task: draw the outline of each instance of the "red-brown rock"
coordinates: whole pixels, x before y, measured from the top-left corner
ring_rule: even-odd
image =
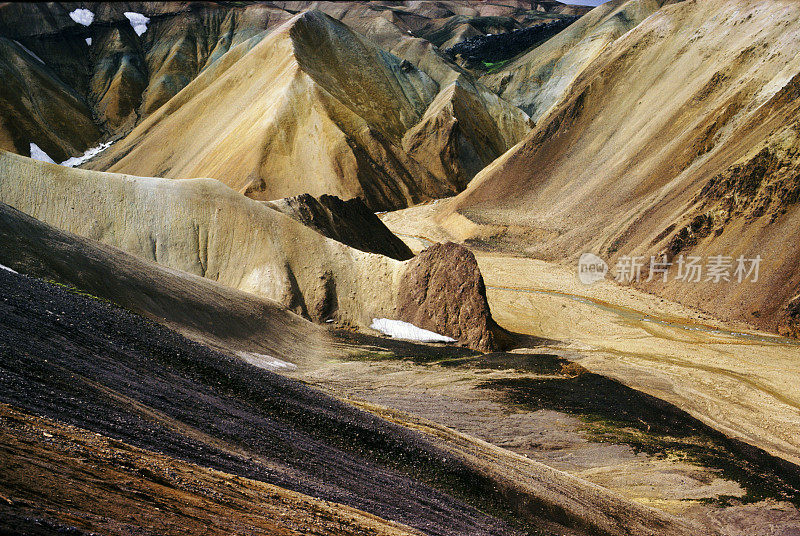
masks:
[[[463,346],[482,351],[494,351],[497,347],[503,330],[493,321],[487,300],[484,282],[474,255],[465,247],[452,243],[438,243],[426,249],[410,261],[399,288],[398,315],[400,319],[422,328],[457,339]]]

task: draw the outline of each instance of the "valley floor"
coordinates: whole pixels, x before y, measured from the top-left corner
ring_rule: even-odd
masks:
[[[428,416],[625,494],[641,502],[686,515],[715,516],[693,499],[727,496],[753,496],[754,490],[724,467],[719,474],[708,470],[708,459],[701,460],[673,441],[676,430],[661,437],[658,447],[640,437],[658,429],[639,407],[641,426],[622,423],[625,433],[603,429],[626,410],[610,393],[625,385],[634,401],[641,392],[664,401],[733,441],[720,450],[747,449],[751,444],[773,455],[766,463],[797,486],[800,449],[800,342],[753,330],[750,326],[725,324],[704,313],[607,281],[588,287],[580,284],[572,267],[496,252],[473,249],[484,277],[494,318],[509,331],[541,338],[535,348],[514,350],[520,354],[549,355],[575,364],[618,385],[604,391],[602,383],[574,381],[570,387],[544,389],[541,376],[534,381],[507,372],[483,370],[449,384],[462,400],[481,398],[469,386],[492,384],[502,403],[515,402],[518,411],[494,408],[483,397],[481,410],[451,410],[453,402],[436,403],[431,386],[437,382],[426,378],[424,392],[407,395],[426,403],[386,400],[386,390],[356,390],[360,396],[411,411],[428,411]],[[415,251],[450,237],[429,217],[435,203],[382,215],[383,221]],[[765,514],[767,527],[775,510],[771,502],[722,510],[733,517],[743,509],[756,509]],[[410,370],[399,370],[383,375],[399,386],[415,386]],[[759,517],[751,511],[724,530],[736,533],[732,525],[745,527],[743,534],[757,526]],[[774,525],[799,530],[800,518],[794,508],[787,506],[794,520]],[[758,533],[770,533],[763,526]]]

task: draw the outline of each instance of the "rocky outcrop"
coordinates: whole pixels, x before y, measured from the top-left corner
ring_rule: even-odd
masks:
[[[297,220],[325,236],[362,251],[379,254],[399,260],[407,260],[415,256],[406,244],[391,232],[359,197],[345,201],[335,196],[323,195],[317,199],[307,193],[299,196],[268,202],[269,206]]]
[[[467,347],[482,351],[493,351],[499,347],[503,334],[492,318],[486,297],[485,285],[474,255],[465,247],[452,243],[438,243],[426,249],[407,264],[399,288],[397,312],[399,319],[427,330],[454,338]]]

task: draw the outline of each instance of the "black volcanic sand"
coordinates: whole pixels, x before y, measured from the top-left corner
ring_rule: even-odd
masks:
[[[443,366],[464,366],[495,369],[511,369],[545,375],[539,378],[509,378],[482,382],[479,387],[497,392],[505,402],[532,411],[543,409],[558,411],[580,417],[585,422],[589,440],[628,444],[636,451],[658,457],[675,456],[708,468],[718,469],[725,478],[738,482],[747,492],[744,498],[721,497],[717,500],[723,504],[734,502],[755,502],[768,498],[788,501],[800,507],[800,468],[753,446],[728,437],[698,420],[672,404],[638,391],[612,379],[589,372],[577,365],[553,354],[508,354],[497,353],[440,362]]]
[[[356,409],[300,383],[254,367],[190,341],[169,330],[115,306],[34,279],[0,270],[0,401],[41,416],[78,426],[143,448],[211,468],[276,485],[327,500],[343,503],[434,535],[483,535],[520,534],[522,530],[484,512],[511,519],[511,508],[494,490],[494,485],[456,457],[431,445],[419,434]],[[532,515],[524,531],[540,533],[532,524],[542,526]],[[5,517],[0,525],[12,530],[16,521]]]

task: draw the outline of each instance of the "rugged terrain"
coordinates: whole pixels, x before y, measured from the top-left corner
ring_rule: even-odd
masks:
[[[125,518],[129,511],[143,517],[148,509],[170,504],[172,494],[192,485],[180,477],[187,461],[228,473],[229,482],[240,482],[235,477],[264,482],[327,501],[336,501],[432,534],[515,534],[544,532],[576,534],[600,533],[613,534],[690,534],[691,526],[561,473],[440,427],[429,430],[387,421],[301,384],[198,345],[116,307],[2,269],[2,381],[5,402],[29,412],[108,436],[99,440],[134,460],[109,468],[139,466],[138,456],[160,457],[158,466],[136,471],[137,479],[124,486],[141,486],[141,478],[170,490],[166,497],[120,490],[122,496],[154,505],[142,509],[124,504],[92,504],[85,493],[72,493],[75,502],[64,497],[73,513],[62,511],[46,521],[58,524],[76,515],[88,531]],[[20,473],[3,471],[4,509],[25,507],[30,501],[11,480]],[[21,457],[19,442],[31,437],[4,431],[4,450]],[[60,428],[39,420],[44,438],[83,431]],[[48,457],[57,456],[65,447],[56,442],[33,444]],[[225,504],[224,496],[201,482],[195,493]],[[3,409],[15,427],[30,426],[31,417]],[[310,523],[303,508],[292,508],[289,513],[301,522]],[[271,501],[280,501],[287,492],[273,492]],[[288,494],[312,507],[316,501]],[[204,469],[195,479],[215,476]],[[516,528],[503,519],[518,519]],[[6,462],[19,471],[13,457]],[[106,461],[92,466],[103,471]],[[80,515],[89,507],[93,516]],[[29,337],[33,325],[38,337]],[[345,509],[343,515],[361,515]],[[69,475],[70,465],[59,469]],[[115,456],[101,451],[94,456]]]
[[[592,10],[551,0],[550,1],[166,2],[0,4],[0,534],[162,534],[166,533],[651,535],[792,536],[800,535],[800,280],[796,273],[800,4],[792,0],[612,0]],[[575,266],[589,251],[598,281],[586,285]],[[758,273],[733,270],[744,260],[758,260]],[[685,272],[700,259],[702,275],[690,279]],[[712,259],[728,269],[714,278]]]
[[[793,2],[715,2],[680,2],[664,6],[597,55],[565,89],[559,101],[540,118],[534,131],[520,144],[484,169],[461,195],[442,208],[438,218],[457,238],[483,240],[547,260],[576,262],[582,252],[591,251],[603,257],[612,269],[623,256],[642,256],[646,280],[651,255],[674,263],[673,277],[665,284],[659,276],[642,287],[725,319],[745,321],[771,331],[793,318],[787,308],[800,289],[796,267],[797,202],[796,146],[797,142],[797,55],[789,51],[796,45],[798,5]],[[705,274],[698,283],[676,282],[678,256],[762,258],[758,282],[708,281]]]

